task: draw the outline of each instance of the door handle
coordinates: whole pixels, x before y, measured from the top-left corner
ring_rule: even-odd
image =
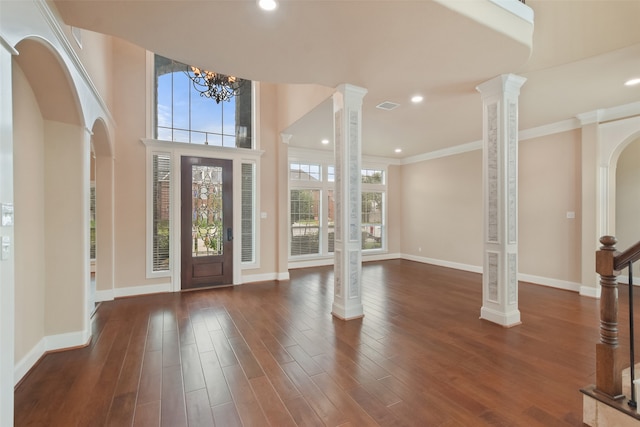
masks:
[[[227,239],[228,241],[232,241],[233,239],[232,228],[227,228]]]

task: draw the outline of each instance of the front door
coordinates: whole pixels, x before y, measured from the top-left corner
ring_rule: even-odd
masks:
[[[181,162],[181,283],[182,289],[189,289],[222,285],[233,284],[233,244],[232,221],[233,217],[232,204],[232,161],[228,160],[193,157],[182,157]]]

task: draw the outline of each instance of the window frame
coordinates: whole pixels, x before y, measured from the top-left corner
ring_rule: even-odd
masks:
[[[335,172],[335,161],[332,151],[316,150],[290,147],[287,165],[287,171],[288,193],[287,197],[288,227],[288,260],[290,267],[299,267],[324,264],[333,259],[335,252],[329,252],[328,198],[329,190],[335,191],[335,174],[334,180],[330,181],[329,167],[334,167]],[[320,205],[321,218],[319,222],[321,228],[320,243],[321,253],[317,255],[291,255],[291,191],[301,189],[320,189]],[[361,193],[368,192],[382,192],[382,218],[381,231],[382,247],[373,249],[362,249],[363,257],[379,255],[388,253],[388,226],[387,222],[388,214],[388,164],[381,162],[379,158],[372,159],[363,155],[361,170],[380,170],[384,173],[382,183],[377,184],[361,183]],[[321,179],[317,181],[291,180],[290,164],[321,164]]]

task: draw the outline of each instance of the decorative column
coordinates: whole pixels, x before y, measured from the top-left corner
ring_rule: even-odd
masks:
[[[518,309],[518,130],[518,98],[520,90],[526,79],[512,74],[499,76],[478,86],[483,102],[483,172],[484,204],[483,304],[481,311],[481,318],[508,327],[520,324],[520,313]]]
[[[334,127],[335,181],[335,230],[334,273],[334,300],[331,312],[335,317],[346,320],[364,317],[361,294],[361,161],[361,137],[362,99],[368,93],[366,89],[350,85],[339,85],[333,97],[334,105]]]

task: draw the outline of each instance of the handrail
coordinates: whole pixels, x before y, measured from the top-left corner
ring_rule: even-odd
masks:
[[[614,269],[619,271],[627,267],[630,262],[632,263],[640,260],[640,241],[635,244],[623,252],[615,255],[614,260]]]

